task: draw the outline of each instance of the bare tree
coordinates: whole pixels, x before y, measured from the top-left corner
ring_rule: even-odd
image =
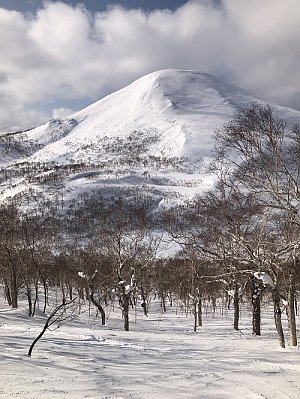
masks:
[[[102,306],[99,299],[95,297],[95,288],[94,283],[96,278],[98,274],[98,270],[96,269],[92,276],[87,275],[83,272],[78,272],[79,276],[84,279],[88,286],[89,294],[89,298],[91,301],[96,307],[100,313],[101,315],[101,319],[102,325],[106,325],[106,316],[105,311]]]
[[[294,230],[298,231],[300,220],[298,213],[300,209],[300,155],[299,127],[288,128],[283,120],[276,117],[271,107],[254,104],[252,106],[237,113],[235,119],[216,134],[216,156],[214,167],[221,179],[230,187],[237,187],[254,195],[261,206],[265,208],[270,215],[280,216],[294,225]],[[295,276],[297,272],[297,261],[290,262],[289,269],[290,275],[288,293],[289,291],[288,308],[291,346],[297,345],[294,311],[295,295]],[[299,254],[299,238],[291,240],[284,249],[278,237],[272,244],[272,254],[268,269],[274,270],[274,263],[279,265],[280,255],[288,253],[296,258]],[[275,317],[279,311],[278,302],[278,292],[273,294]],[[287,263],[281,261],[282,266]]]
[[[42,338],[45,332],[56,323],[56,324],[60,325],[68,320],[74,318],[74,308],[71,309],[71,313],[67,311],[70,309],[70,305],[74,303],[76,299],[75,297],[73,300],[67,302],[63,302],[54,309],[48,316],[41,332],[34,340],[30,346],[28,353],[28,355],[30,358],[34,347],[38,341]]]
[[[23,282],[23,267],[21,259],[21,248],[20,241],[21,237],[20,232],[20,213],[15,203],[11,202],[12,203],[3,204],[0,208],[0,241],[1,263],[2,275],[5,287],[5,292],[8,303],[14,308],[18,308],[18,296],[20,288]]]
[[[135,268],[141,268],[143,264],[149,264],[150,259],[154,259],[157,249],[157,240],[153,239],[153,234],[150,227],[146,209],[135,204],[126,204],[122,200],[118,200],[108,209],[102,209],[95,213],[97,224],[94,228],[93,232],[94,244],[99,246],[103,255],[110,258],[114,268],[120,308],[121,308],[124,322],[124,330],[129,331],[129,311],[133,293],[136,291],[136,279]]]

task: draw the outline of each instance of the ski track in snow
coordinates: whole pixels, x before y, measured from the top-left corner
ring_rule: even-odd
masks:
[[[152,309],[147,319],[137,312],[137,324],[134,323],[134,311],[131,315],[131,332],[122,331],[122,321],[117,310],[109,315],[107,326],[101,328],[99,319],[92,316],[90,320],[84,313],[77,320],[52,332],[48,331],[35,347],[31,359],[26,356],[30,344],[40,331],[44,321],[44,317],[27,318],[24,309],[13,311],[3,304],[0,308],[0,361],[1,367],[0,398],[45,399],[83,398],[122,399],[178,398],[187,399],[300,399],[300,357],[299,350],[288,349],[279,349],[270,314],[263,315],[263,335],[259,337],[252,337],[249,314],[245,313],[240,321],[242,332],[233,332],[231,314],[224,316],[217,314],[213,318],[210,313],[204,320],[204,326],[196,333],[192,332],[193,321],[191,315],[175,314],[175,308],[169,308],[166,314],[160,315],[158,309]]]

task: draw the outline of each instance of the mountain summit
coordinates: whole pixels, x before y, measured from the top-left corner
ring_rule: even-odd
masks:
[[[97,156],[98,143],[105,137],[110,138],[126,138],[133,132],[147,133],[151,135],[159,135],[160,139],[152,150],[154,155],[175,156],[192,156],[198,158],[206,153],[207,149],[211,149],[211,138],[212,132],[226,121],[230,119],[238,107],[244,107],[257,99],[245,91],[231,84],[222,81],[206,73],[194,71],[170,70],[163,70],[146,75],[124,88],[102,99],[64,120],[53,120],[40,128],[32,130],[28,135],[29,139],[36,141],[41,145],[47,144],[43,149],[35,154],[32,159],[37,160],[65,162],[71,157],[79,161],[85,155],[80,149],[88,143],[93,145],[95,153],[88,156]]]
[[[213,143],[212,138],[214,131],[230,120],[238,109],[248,106],[254,102],[264,103],[243,89],[203,72],[167,69],[149,74],[65,119],[54,119],[39,127],[24,133],[1,136],[1,151],[2,165],[10,176],[10,180],[2,179],[2,198],[26,193],[33,190],[40,192],[58,177],[62,185],[58,190],[64,191],[74,198],[80,192],[100,189],[104,186],[118,187],[147,186],[148,190],[180,193],[185,194],[187,186],[201,189],[211,182],[203,172],[203,166],[209,158]],[[286,108],[274,106],[275,113],[293,124],[300,121],[300,112]]]

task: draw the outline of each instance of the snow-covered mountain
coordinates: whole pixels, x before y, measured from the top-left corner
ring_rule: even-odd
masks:
[[[213,185],[213,178],[205,173],[204,165],[208,162],[213,144],[212,136],[215,130],[229,121],[237,110],[260,100],[239,87],[220,80],[209,74],[196,71],[164,70],[149,74],[137,80],[128,86],[106,97],[65,119],[55,119],[39,127],[23,133],[5,134],[0,135],[0,150],[1,184],[0,199],[15,196],[41,195],[75,199],[88,193],[110,192],[114,190],[143,190],[157,197],[157,201],[161,204],[172,198],[183,199]],[[275,112],[292,124],[300,122],[300,111],[274,106]]]

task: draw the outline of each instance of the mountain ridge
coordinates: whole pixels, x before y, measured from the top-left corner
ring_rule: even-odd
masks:
[[[148,74],[65,119],[54,119],[39,127],[18,135],[9,143],[1,136],[2,167],[12,177],[9,181],[2,176],[0,198],[4,199],[10,196],[26,194],[30,191],[45,192],[48,185],[52,186],[55,179],[60,181],[62,187],[55,187],[54,191],[65,193],[70,197],[76,197],[78,192],[89,191],[109,186],[119,189],[134,186],[161,193],[161,197],[169,196],[185,198],[213,185],[213,178],[206,173],[204,167],[209,161],[213,144],[213,133],[231,120],[236,111],[255,102],[267,104],[245,90],[203,72],[168,69]],[[292,124],[300,122],[300,112],[282,107],[274,106],[275,112]]]

